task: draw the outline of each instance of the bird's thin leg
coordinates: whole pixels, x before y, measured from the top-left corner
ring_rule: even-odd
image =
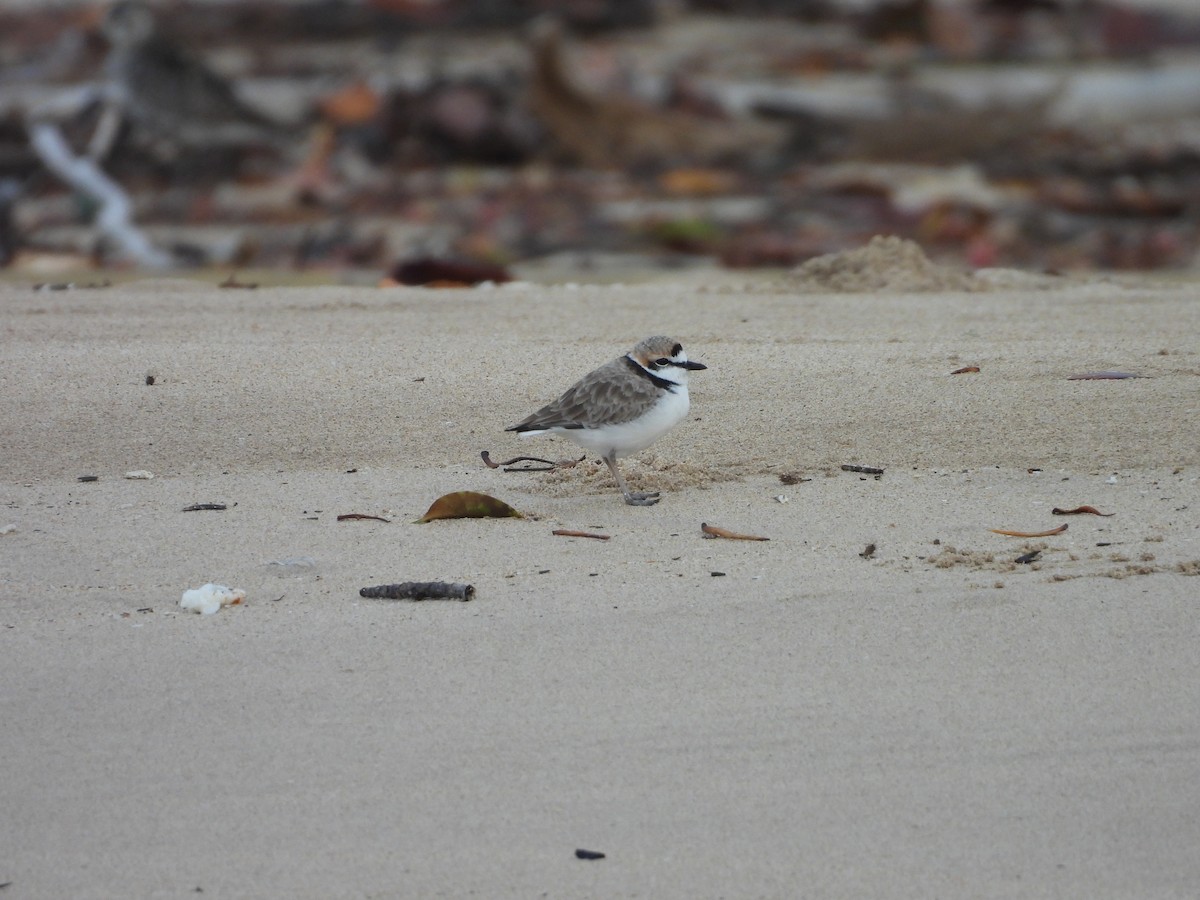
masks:
[[[659,502],[659,492],[631,492],[628,487],[617,466],[615,456],[610,454],[603,457],[628,505],[643,506],[650,506]]]

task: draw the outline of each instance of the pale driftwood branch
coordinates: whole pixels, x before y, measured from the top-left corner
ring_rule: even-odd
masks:
[[[124,117],[122,109],[119,105],[111,102],[105,104],[95,130],[89,142],[87,156],[94,161],[99,162],[107,158],[117,140]]]
[[[91,158],[74,156],[57,125],[46,122],[34,122],[29,125],[31,145],[47,168],[73,188],[91,197],[101,207],[95,222],[101,233],[115,241],[125,255],[137,264],[146,268],[165,269],[173,265],[172,256],[153,246],[131,221],[131,204],[125,192],[100,169]]]

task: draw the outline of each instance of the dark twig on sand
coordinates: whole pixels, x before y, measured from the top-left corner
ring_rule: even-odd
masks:
[[[552,471],[558,468],[570,468],[585,460],[586,454],[578,459],[564,459],[556,461],[527,456],[519,456],[503,462],[495,462],[490,457],[489,451],[481,451],[481,458],[486,466],[493,469],[503,467],[505,472],[531,472]],[[511,468],[516,462],[532,462],[542,464],[537,466],[526,466]]]
[[[849,464],[843,464],[840,468],[844,471],[864,474],[878,476],[885,474],[882,468]]]
[[[586,538],[596,539],[603,541],[609,540],[611,536],[599,533],[568,529],[554,529],[551,534],[558,536]]]
[[[468,601],[474,596],[475,590],[473,585],[458,583],[436,582],[406,582],[395,584],[382,585],[361,588],[360,597],[372,599],[407,600],[421,601],[428,599],[442,599]]]

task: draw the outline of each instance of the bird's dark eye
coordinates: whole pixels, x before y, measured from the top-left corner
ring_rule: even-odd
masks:
[[[671,364],[671,359],[663,357],[655,360],[655,365],[659,367],[667,366]]]

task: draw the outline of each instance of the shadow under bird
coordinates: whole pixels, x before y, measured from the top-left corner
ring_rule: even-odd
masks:
[[[644,449],[680,422],[689,412],[688,372],[707,369],[704,364],[689,360],[681,344],[668,336],[653,336],[641,341],[627,353],[586,375],[559,397],[517,424],[506,429],[526,437],[549,433],[559,434],[601,457],[609,468],[628,505],[647,506],[658,503],[659,492],[632,492],[617,467],[617,459]]]

